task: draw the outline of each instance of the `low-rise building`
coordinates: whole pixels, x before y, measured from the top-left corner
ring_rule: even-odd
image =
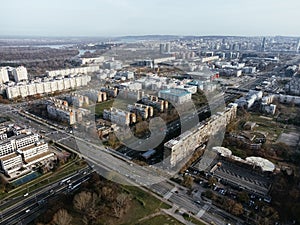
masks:
[[[159,91],[158,96],[158,97],[169,101],[175,104],[181,104],[186,102],[191,101],[192,95],[190,92],[183,89],[166,89],[168,90],[163,90]]]
[[[15,178],[24,174],[30,171],[34,167],[36,163],[43,164],[42,161],[45,165],[49,160],[54,160],[55,158],[54,153],[50,152],[48,148],[48,144],[43,142],[40,138],[38,134],[30,132],[31,131],[12,124],[12,125],[7,126],[7,132],[10,132],[10,137],[4,140],[0,141],[0,161],[1,171],[6,175],[11,178]]]
[[[22,157],[14,152],[0,157],[0,161],[1,169],[5,175],[9,176],[13,173],[20,169],[23,165]]]

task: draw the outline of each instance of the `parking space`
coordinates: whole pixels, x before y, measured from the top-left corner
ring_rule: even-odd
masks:
[[[248,169],[225,161],[221,161],[222,165],[223,166],[220,167],[214,172],[214,176],[221,179],[224,183],[233,184],[238,187],[242,189],[245,189],[254,193],[257,193],[264,196],[267,195],[268,192],[270,188],[270,178],[267,177],[254,171]]]

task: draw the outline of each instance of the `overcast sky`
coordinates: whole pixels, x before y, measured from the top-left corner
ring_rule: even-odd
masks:
[[[110,36],[133,35],[160,34],[189,35],[249,35],[256,36],[275,35],[300,36],[300,0],[294,0],[183,0],[0,0],[0,35],[28,35],[51,36]]]

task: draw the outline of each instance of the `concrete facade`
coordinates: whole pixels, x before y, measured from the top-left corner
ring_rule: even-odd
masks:
[[[237,104],[229,104],[227,108],[221,113],[216,113],[218,114],[212,116],[207,122],[199,123],[198,126],[192,129],[185,132],[176,138],[171,140],[164,144],[164,158],[165,166],[171,168],[175,167],[178,163],[187,157],[192,155],[192,154],[196,149],[198,147],[205,143],[209,138],[210,136],[215,134],[221,129],[226,127],[226,125],[236,117],[237,109]]]

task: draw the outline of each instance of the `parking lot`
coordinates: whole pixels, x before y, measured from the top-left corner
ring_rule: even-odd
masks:
[[[258,173],[253,170],[250,170],[223,160],[222,162],[221,160],[222,165],[214,172],[214,176],[221,179],[223,183],[227,183],[249,191],[260,195],[265,196],[268,194],[271,184],[271,181],[269,177],[263,175]]]

